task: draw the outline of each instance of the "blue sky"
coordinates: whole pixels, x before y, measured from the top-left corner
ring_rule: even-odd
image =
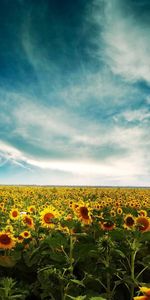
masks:
[[[149,136],[150,122],[150,6],[149,0],[53,0],[1,0],[0,5],[0,164],[0,184],[96,185],[150,186],[150,140]]]

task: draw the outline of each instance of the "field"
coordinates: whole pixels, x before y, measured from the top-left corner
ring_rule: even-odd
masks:
[[[13,187],[0,186],[0,193],[0,300],[26,299],[60,300],[76,299],[81,300],[129,300],[135,299],[150,300],[150,189],[122,188],[107,188],[31,187]]]

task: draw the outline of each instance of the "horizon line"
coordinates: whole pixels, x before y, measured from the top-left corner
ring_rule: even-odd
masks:
[[[59,185],[41,184],[42,185],[38,184],[1,184],[0,182],[0,187],[5,186],[12,187],[10,186],[23,187],[52,187],[78,187],[83,188],[81,187],[85,188],[83,187],[92,188],[145,188],[150,189],[150,186],[135,186],[125,185],[127,186],[119,185],[61,185],[57,184]]]

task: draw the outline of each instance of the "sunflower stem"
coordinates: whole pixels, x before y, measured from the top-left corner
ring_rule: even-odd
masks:
[[[107,286],[106,287],[107,299],[110,300],[111,300],[111,280],[109,271],[107,271],[106,278],[106,282]],[[110,264],[110,254],[108,250],[107,249],[106,262],[106,267],[109,268]]]
[[[110,267],[110,259],[111,261],[110,254],[111,256],[110,251],[110,250],[108,246],[108,244],[106,250],[106,251],[104,264],[106,269],[106,284],[105,288],[107,296],[107,300],[111,300],[112,298],[111,299],[112,294],[111,289],[111,277],[109,269]]]
[[[130,264],[131,280],[132,282],[131,283],[130,298],[132,300],[134,296],[135,282],[136,278],[135,277],[135,261],[136,255],[138,251],[138,244],[136,239],[134,239],[132,244],[131,251]]]
[[[136,277],[137,280],[142,274],[148,267],[149,266],[145,266]]]
[[[68,257],[69,267],[68,269],[70,273],[70,278],[72,278],[73,274],[73,248],[74,244],[73,242],[73,238],[72,234],[70,234],[69,243],[69,254],[67,255],[64,249],[63,248],[62,246],[62,250],[65,255],[67,259]],[[61,300],[65,300],[67,296],[70,283],[69,281],[66,286],[61,288]]]
[[[70,249],[69,254],[70,268],[70,272],[72,276],[73,270],[73,237],[71,233],[70,235]]]
[[[135,277],[135,259],[136,253],[137,252],[133,251],[131,253],[131,278],[132,282],[131,287],[131,300],[132,300],[134,295],[134,291],[135,283],[134,285]]]

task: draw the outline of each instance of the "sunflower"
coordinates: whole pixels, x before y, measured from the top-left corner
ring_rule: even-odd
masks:
[[[27,209],[29,213],[35,213],[36,209],[34,205],[32,205],[27,208]]]
[[[120,201],[116,201],[115,204],[116,207],[120,207],[121,202]]]
[[[10,212],[10,219],[14,220],[18,220],[20,216],[20,214],[17,208],[12,208]]]
[[[139,217],[136,219],[136,223],[138,230],[142,232],[149,231],[150,229],[150,222],[149,218],[145,217],[141,217],[143,216]]]
[[[78,217],[84,224],[90,224],[92,220],[91,218],[90,211],[88,206],[83,204],[83,205],[81,204],[76,210]]]
[[[13,233],[14,231],[14,229],[12,225],[6,225],[5,230],[7,232]]]
[[[132,299],[134,300],[149,300],[150,298],[144,295],[142,296],[137,296]]]
[[[70,221],[74,220],[73,219],[73,215],[72,214],[68,214],[65,218],[65,220]]]
[[[76,203],[72,203],[72,207],[73,211],[76,211],[78,209],[79,205],[75,202]]]
[[[102,209],[102,205],[100,203],[96,202],[94,205],[94,207],[97,211],[98,210]]]
[[[3,209],[4,205],[4,203],[0,203],[0,209]]]
[[[22,235],[19,235],[17,238],[17,242],[20,243],[22,243],[24,239]]]
[[[16,244],[14,236],[10,233],[9,232],[1,231],[0,234],[0,249],[12,249],[15,245]]]
[[[27,215],[23,215],[23,219],[22,220],[24,224],[31,228],[34,228],[34,223],[32,217],[31,217]]]
[[[135,224],[135,219],[133,215],[131,214],[127,214],[124,219],[124,227],[127,228],[132,228]]]
[[[117,210],[117,214],[121,215],[123,212],[122,208],[120,207],[118,207]]]
[[[112,220],[108,220],[106,221],[104,220],[100,222],[100,227],[104,230],[108,230],[109,231],[114,229],[115,225],[113,221]]]
[[[31,237],[31,233],[30,232],[26,230],[27,231],[23,231],[20,235],[21,236],[25,239],[27,239]]]
[[[147,296],[150,296],[150,288],[146,287],[140,287],[140,291]]]
[[[55,226],[55,219],[59,217],[59,213],[51,204],[50,206],[44,209],[40,214],[41,221],[41,225],[44,227],[51,227],[51,228]]]
[[[113,217],[117,216],[116,215],[116,213],[114,209],[111,209],[110,211],[110,215]]]
[[[72,208],[73,202],[71,199],[69,202],[69,208]]]
[[[145,210],[140,210],[138,213],[140,216],[145,217],[147,216],[147,211]]]

